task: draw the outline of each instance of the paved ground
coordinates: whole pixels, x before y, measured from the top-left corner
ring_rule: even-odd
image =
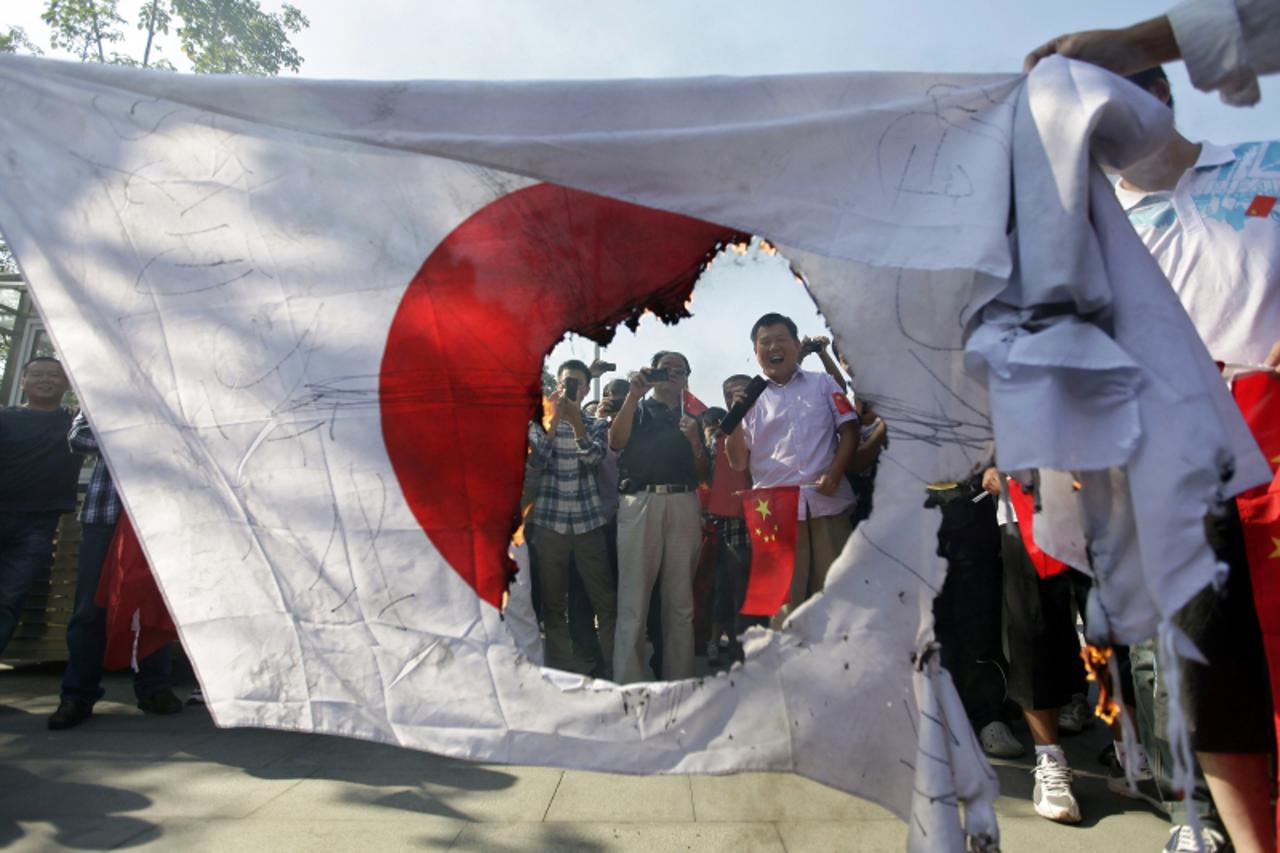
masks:
[[[569,850],[590,853],[609,851],[901,851],[907,828],[881,808],[792,775],[746,774],[730,777],[630,777],[538,768],[470,764],[415,752],[336,738],[247,730],[217,730],[201,707],[192,707],[172,718],[147,717],[133,707],[128,678],[112,675],[94,718],[76,730],[49,733],[44,720],[55,706],[61,668],[45,666],[0,671],[0,845],[14,850],[99,849],[278,851],[327,849],[495,851]],[[1066,742],[1086,822],[1077,827],[1057,826],[1035,816],[1029,801],[1031,780],[1026,759],[999,766],[1005,796],[998,803],[1005,851],[1157,851],[1166,839],[1166,823],[1152,811],[1109,794],[1095,757],[1107,736],[1097,727]]]

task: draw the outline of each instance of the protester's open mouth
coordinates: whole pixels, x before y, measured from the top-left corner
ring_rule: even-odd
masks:
[[[775,354],[768,357],[768,362],[772,365],[780,365],[785,361],[784,357],[780,354]]]

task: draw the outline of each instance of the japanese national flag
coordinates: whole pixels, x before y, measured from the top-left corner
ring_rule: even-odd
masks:
[[[466,758],[637,772],[795,771],[881,802],[909,822],[912,847],[930,851],[995,840],[995,785],[949,680],[930,655],[932,604],[945,572],[930,543],[937,519],[921,506],[920,483],[954,479],[977,462],[992,434],[1043,408],[1002,369],[1013,336],[993,327],[985,363],[965,369],[963,330],[1010,281],[1011,173],[1023,198],[1018,202],[1020,257],[1065,245],[1061,232],[1022,227],[1022,218],[1062,210],[1075,245],[1142,251],[1132,234],[1102,241],[1092,227],[1088,134],[1104,133],[1108,157],[1136,157],[1168,130],[1167,110],[1099,71],[1048,60],[1029,75],[825,74],[772,78],[542,83],[369,83],[189,76],[0,56],[0,222],[74,381],[218,724],[267,726],[377,739]],[[899,418],[892,465],[879,466],[875,515],[857,529],[819,595],[793,613],[782,631],[749,635],[744,664],[706,680],[622,687],[532,665],[501,610],[513,567],[505,555],[517,520],[526,424],[537,408],[540,360],[566,330],[608,341],[614,326],[650,311],[674,320],[716,248],[751,233],[768,237],[799,269],[883,415]],[[1079,434],[1027,429],[1026,468],[1061,460],[1117,466],[1117,434],[1153,402],[1138,396],[1110,407],[1073,409]],[[1166,283],[1139,276],[1114,297],[1117,322],[1167,308],[1159,345],[1182,358],[1197,350]],[[1022,304],[1105,306],[1114,298],[1100,257],[1080,274],[1074,249],[1035,267],[1048,280],[1087,290],[1087,298],[1050,288],[1022,293]],[[1165,370],[1177,360],[1152,357],[1131,368],[1174,405],[1209,388],[1196,370]],[[1160,440],[1222,433],[1214,407],[1186,407]],[[1172,476],[1217,476],[1208,445],[1161,470]],[[1181,535],[1186,507],[1142,522],[1151,542]],[[1112,386],[1116,358],[1070,371]],[[1047,139],[1027,108],[1029,100],[1056,117]],[[1213,572],[1196,550],[1183,575]],[[1053,341],[1035,337],[1017,355],[1036,356]],[[1037,392],[1064,387],[1065,373],[1033,384]],[[1134,488],[1152,480],[1135,455]],[[1144,432],[1123,446],[1141,451],[1153,438]]]

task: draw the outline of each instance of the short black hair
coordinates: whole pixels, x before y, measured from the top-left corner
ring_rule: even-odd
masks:
[[[556,375],[557,379],[566,370],[571,370],[580,372],[585,376],[588,383],[592,380],[590,369],[583,361],[576,359],[569,359],[564,362],[557,368]]]
[[[748,384],[752,381],[752,377],[744,374],[736,374],[728,377],[722,382],[722,390],[731,383],[744,383]]]
[[[725,409],[718,407],[708,407],[699,418],[701,426],[705,429],[709,425],[718,425],[728,413]]]
[[[32,364],[40,362],[50,362],[56,364],[61,368],[65,377],[66,371],[60,360],[52,356],[34,356],[24,363],[21,373],[25,374],[27,370]]]
[[[756,321],[751,330],[750,337],[751,342],[755,345],[757,334],[759,329],[764,327],[781,324],[785,325],[793,339],[799,340],[798,327],[792,319],[779,313],[771,312],[763,315]]]
[[[1169,80],[1162,66],[1157,66],[1129,75],[1125,79],[1148,92],[1155,83],[1162,81],[1168,84]],[[1167,105],[1172,110],[1174,106],[1174,101],[1171,89]]]
[[[629,391],[630,385],[628,380],[619,378],[606,383],[602,391],[602,396],[606,395],[623,396]]]
[[[670,355],[678,356],[684,363],[686,371],[686,375],[692,375],[691,366],[686,356],[682,353],[675,351],[658,351],[651,359],[651,368],[657,368],[659,363],[663,357]]]

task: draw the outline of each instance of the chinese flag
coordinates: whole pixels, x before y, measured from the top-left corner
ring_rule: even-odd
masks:
[[[1280,380],[1267,373],[1253,373],[1238,378],[1233,384],[1233,395],[1261,450],[1270,463],[1273,473],[1272,482],[1254,488],[1236,498],[1241,521],[1255,603],[1269,667],[1277,736],[1280,737],[1280,706],[1275,701],[1280,695]],[[1280,815],[1277,815],[1277,829],[1280,830]]]
[[[1278,197],[1258,194],[1255,197],[1246,211],[1246,216],[1266,218],[1275,207]]]
[[[101,572],[94,603],[106,609],[107,645],[104,660],[105,667],[110,670],[130,667],[177,639],[178,635],[142,550],[136,534],[127,516],[122,513]]]
[[[708,408],[705,404],[689,391],[686,388],[683,392],[683,410],[685,415],[692,417],[700,417]]]
[[[799,485],[749,490],[741,495],[752,548],[751,566],[747,590],[741,611],[743,615],[773,617],[789,598],[795,558],[799,496]]]
[[[1042,580],[1058,574],[1069,568],[1066,564],[1048,555],[1039,548],[1034,539],[1033,525],[1034,521],[1034,502],[1031,496],[1026,493],[1015,479],[1007,478],[1011,501],[1017,516],[1017,523],[1023,544],[1038,575]]]

